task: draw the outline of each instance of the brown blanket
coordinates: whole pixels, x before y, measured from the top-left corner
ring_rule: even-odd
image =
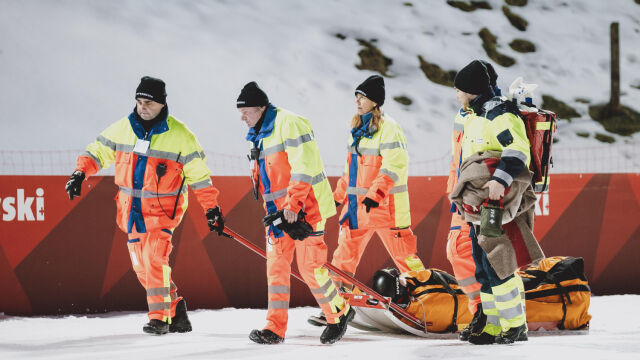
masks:
[[[505,233],[499,237],[487,237],[478,234],[478,240],[479,244],[487,254],[487,258],[498,276],[503,279],[512,274],[520,268],[535,263],[544,258],[544,254],[533,234],[533,226],[536,197],[531,186],[531,172],[527,170],[523,172],[514,179],[511,185],[505,192],[503,199],[504,213],[502,226]],[[489,151],[473,155],[463,162],[460,169],[460,177],[449,198],[457,207],[461,211],[463,219],[474,224],[480,224],[480,206],[488,197],[489,190],[481,187],[490,179],[500,160],[501,152],[495,151]]]

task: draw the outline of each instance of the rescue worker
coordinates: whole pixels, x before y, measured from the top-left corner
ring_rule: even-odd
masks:
[[[417,254],[417,239],[410,228],[411,222],[407,182],[408,156],[406,138],[399,124],[381,109],[385,99],[384,78],[374,74],[358,86],[355,91],[357,111],[351,121],[351,131],[348,142],[348,153],[343,176],[339,179],[333,195],[336,204],[344,204],[339,221],[341,225],[338,246],[333,255],[332,264],[353,276],[366,247],[374,232],[378,234],[397,267],[403,272],[425,269]]]
[[[481,285],[475,278],[476,265],[473,259],[469,225],[461,217],[460,212],[452,202],[451,207],[452,218],[447,243],[447,257],[451,264],[457,282],[462,290],[469,298],[468,304],[470,312],[474,314],[473,319],[459,334],[460,340],[467,341],[471,333],[480,332],[485,325],[486,319],[482,311],[480,296]],[[447,184],[447,195],[451,193],[459,176],[462,151],[461,145],[464,132],[464,125],[471,111],[461,107],[455,118],[452,140],[452,159]],[[496,85],[497,75],[492,64],[482,61],[487,68],[490,79],[490,84],[496,95],[500,95],[500,90]]]
[[[488,190],[488,200],[497,201],[501,199],[515,177],[527,168],[530,160],[528,139],[526,135],[524,124],[515,105],[496,96],[492,87],[488,68],[482,61],[474,60],[457,73],[453,83],[457,91],[456,98],[461,104],[465,116],[461,148],[461,164],[472,155],[490,150],[500,151],[501,155],[498,165],[491,178],[482,188]],[[480,294],[483,312],[487,317],[485,325],[480,332],[470,334],[468,340],[473,344],[491,344],[496,343],[505,344],[527,340],[527,330],[524,304],[524,288],[520,277],[517,272],[502,279],[498,277],[488,260],[487,255],[478,242],[479,227],[469,223],[469,235],[471,239],[473,257],[476,267],[475,277],[481,284]]]
[[[193,329],[188,318],[185,300],[177,294],[177,288],[172,280],[169,256],[172,249],[171,239],[174,229],[179,225],[188,205],[187,185],[191,188],[206,212],[209,228],[221,234],[224,228],[224,221],[217,199],[219,191],[213,186],[203,151],[194,134],[180,121],[170,115],[166,101],[165,83],[160,79],[144,76],[135,93],[136,105],[131,114],[112,124],[97,137],[96,141],[88,145],[85,153],[78,158],[76,169],[65,186],[71,201],[76,196],[80,196],[82,182],[102,169],[108,167],[115,162],[115,183],[119,188],[116,198],[117,212],[116,221],[121,230],[128,234],[128,248],[134,270],[147,295],[149,321],[143,328],[144,332],[152,334],[164,334],[168,332],[188,332]]]
[[[244,86],[237,100],[237,107],[241,115],[241,119],[249,128],[246,138],[251,143],[252,178],[254,182],[254,195],[259,191],[262,195],[266,212],[271,215],[281,210],[285,222],[294,223],[302,216],[312,228],[310,235],[302,240],[296,240],[273,224],[266,228],[268,301],[267,323],[263,330],[252,330],[248,338],[259,344],[276,344],[284,341],[287,327],[290,295],[290,274],[294,251],[297,251],[297,264],[302,276],[322,310],[329,323],[321,335],[320,341],[326,345],[340,340],[346,331],[348,322],[354,317],[355,311],[340,295],[328,272],[323,266],[327,260],[327,247],[324,241],[324,229],[327,218],[336,213],[330,187],[310,123],[307,119],[271,104],[265,92],[253,81]]]

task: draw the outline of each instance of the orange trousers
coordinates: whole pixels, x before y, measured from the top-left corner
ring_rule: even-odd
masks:
[[[480,294],[481,284],[477,281],[475,276],[476,266],[473,258],[471,238],[469,234],[470,230],[469,225],[463,220],[459,214],[453,213],[450,230],[448,235],[447,250],[447,257],[451,264],[453,269],[454,275],[460,287],[469,299],[468,307],[472,314],[476,311],[477,305],[480,301]]]
[[[175,315],[176,304],[183,298],[177,296],[177,288],[171,279],[171,269],[169,265],[169,255],[172,249],[171,239],[172,232],[166,229],[137,233],[134,227],[134,232],[128,234],[128,248],[133,268],[140,282],[146,291],[149,311],[148,316],[150,320],[155,319],[167,322]]]
[[[290,274],[294,251],[297,252],[297,265],[303,279],[311,291],[329,323],[337,323],[341,315],[349,309],[349,305],[339,294],[336,287],[327,270],[323,266],[327,261],[328,249],[324,241],[324,233],[310,236],[303,241],[293,240],[285,233],[283,237],[277,238],[269,235],[267,227],[267,265],[268,299],[267,324],[264,329],[268,329],[284,338],[287,328],[290,293]]]
[[[390,229],[386,228],[374,229],[351,229],[347,226],[341,226],[338,242],[338,246],[333,255],[332,264],[352,276],[356,274],[356,269],[361,259],[363,253],[369,241],[374,234],[377,233],[398,269],[403,273],[411,271],[417,271],[424,270],[424,266],[421,261],[417,256],[417,238],[410,228],[402,229]]]

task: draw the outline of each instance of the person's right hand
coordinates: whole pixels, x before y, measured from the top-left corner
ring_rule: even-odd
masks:
[[[76,196],[80,197],[81,193],[81,185],[85,178],[85,174],[81,171],[77,170],[70,176],[70,178],[66,184],[65,189],[69,196],[70,200],[74,200],[72,199]]]

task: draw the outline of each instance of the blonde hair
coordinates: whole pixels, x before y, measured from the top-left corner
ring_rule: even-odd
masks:
[[[375,126],[376,129],[379,130],[381,125],[384,120],[383,119],[382,112],[379,106],[375,106],[372,110],[372,119],[369,125],[369,129]],[[357,128],[362,125],[362,121],[359,115],[356,113],[351,120],[351,128]]]

